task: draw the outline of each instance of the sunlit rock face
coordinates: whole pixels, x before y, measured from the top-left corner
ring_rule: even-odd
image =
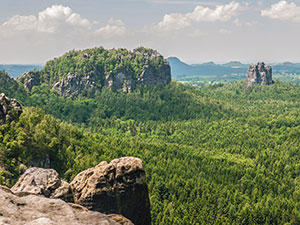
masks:
[[[120,214],[131,220],[136,225],[151,225],[150,206],[145,172],[141,160],[134,157],[124,157],[122,158],[116,159],[108,163],[104,161],[94,167],[79,173],[70,184],[74,195],[74,202],[83,206],[91,210],[107,214]]]
[[[260,62],[257,64],[253,64],[249,67],[247,75],[247,80],[246,82],[247,86],[258,85],[256,84],[265,85],[269,85],[273,84],[272,75],[272,70],[271,66],[265,66],[265,64],[264,62]]]
[[[9,122],[13,120],[18,119],[22,112],[22,108],[18,101],[17,100],[8,98],[4,93],[0,94],[0,124],[7,122]]]

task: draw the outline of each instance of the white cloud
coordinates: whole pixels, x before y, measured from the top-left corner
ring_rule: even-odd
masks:
[[[92,38],[99,37],[106,38],[110,38],[123,35],[126,33],[126,26],[122,20],[109,19],[107,24],[100,26],[98,21],[90,21],[79,14],[73,12],[71,8],[60,5],[54,5],[40,12],[39,12],[37,16],[33,15],[25,16],[17,15],[12,17],[7,21],[0,25],[0,32],[2,36],[15,36],[17,31],[18,33],[27,31],[31,32],[35,32],[38,34],[56,34],[60,37],[72,36],[85,38],[89,37]]]
[[[110,19],[107,25],[96,30],[95,33],[97,35],[101,36],[105,38],[111,38],[111,37],[124,35],[126,32],[126,28],[124,23],[122,20],[118,20]]]
[[[300,22],[300,7],[298,6],[293,2],[289,3],[286,1],[281,1],[277,3],[272,5],[271,8],[267,9],[261,11],[261,15],[264,17],[268,17],[272,19],[286,20],[287,21]]]
[[[219,33],[227,35],[232,34],[232,31],[227,29],[221,28],[220,30],[219,28]]]
[[[263,1],[259,1],[258,0],[257,5],[261,7],[261,5],[262,7],[264,3],[263,2]]]
[[[88,19],[84,18],[77,13],[73,13],[71,8],[60,5],[54,5],[38,13],[38,16],[31,15],[27,16],[22,16],[18,15],[14,16],[7,21],[3,23],[2,27],[9,30],[14,31],[35,31],[49,33],[54,33],[58,31],[58,30],[67,26],[83,28],[88,29],[91,27],[92,23]]]
[[[237,27],[241,27],[244,26],[249,27],[253,26],[257,24],[257,21],[243,22],[241,22],[237,17],[233,22]]]
[[[240,27],[241,25],[242,27],[242,24],[238,18],[236,18],[233,22],[235,25]]]
[[[211,1],[210,2],[208,1],[194,1],[180,0],[182,1],[178,0],[148,0],[148,2],[162,4],[174,4],[189,5],[187,4],[192,5],[206,5],[215,6],[219,3]]]
[[[217,5],[215,9],[210,8],[201,6],[196,6],[193,12],[184,14],[178,13],[166,14],[161,22],[155,25],[155,28],[159,30],[169,31],[170,30],[179,30],[190,26],[195,23],[204,22],[227,21],[231,19],[232,17],[236,16],[239,11],[241,11],[242,7],[240,3],[233,1],[226,5]]]
[[[201,30],[196,29],[192,31],[190,33],[189,31],[187,35],[190,37],[195,38],[197,38],[204,37],[208,35],[208,33],[204,32]]]

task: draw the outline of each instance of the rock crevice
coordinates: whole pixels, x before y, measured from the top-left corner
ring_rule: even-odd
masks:
[[[106,214],[111,219],[121,224],[128,225],[132,225],[132,221],[136,225],[151,225],[150,205],[145,173],[141,159],[133,157],[124,157],[113,160],[109,163],[103,161],[96,166],[81,172],[76,176],[70,184],[65,181],[61,180],[57,172],[52,169],[46,169],[34,167],[27,169],[14,186],[10,189],[0,187],[0,190],[6,191],[15,197],[11,196],[12,199],[18,199],[17,197],[35,196],[34,198],[42,196],[49,199],[57,200],[60,199],[65,201],[60,207],[67,208],[71,206],[81,210],[84,209]],[[44,218],[50,219],[45,222],[52,220],[58,222],[52,218],[48,216]],[[44,217],[37,217],[39,223]],[[36,199],[45,203],[47,200]],[[0,203],[0,214],[1,212],[1,201]],[[9,215],[5,213],[5,218]],[[69,203],[68,207],[65,203]],[[1,223],[1,215],[0,217],[0,225]]]
[[[249,67],[247,75],[247,80],[246,82],[247,86],[258,85],[256,84],[265,85],[270,85],[274,83],[272,79],[272,70],[271,66],[265,66],[265,64],[264,62],[260,62],[257,64],[253,64]]]

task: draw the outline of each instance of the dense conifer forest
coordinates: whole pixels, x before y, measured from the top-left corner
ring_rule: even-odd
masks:
[[[300,86],[276,81],[274,85],[247,87],[243,81],[198,88],[174,82],[164,87],[140,87],[132,93],[114,92],[105,89],[91,98],[83,97],[72,99],[60,97],[45,85],[34,87],[31,92],[24,89],[22,85],[7,76],[6,72],[0,72],[0,92],[20,101],[24,110],[19,120],[0,125],[0,165],[7,168],[6,174],[2,174],[0,183],[12,186],[19,176],[23,165],[38,160],[42,162],[45,158],[49,158],[51,167],[57,170],[64,179],[68,181],[81,171],[97,164],[101,161],[124,156],[135,156],[142,159],[145,167],[149,189],[153,224],[300,224],[300,110]]]

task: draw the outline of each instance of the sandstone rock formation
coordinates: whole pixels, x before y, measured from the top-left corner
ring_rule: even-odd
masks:
[[[94,81],[93,77],[88,74],[81,75],[79,74],[73,74],[69,73],[64,79],[57,82],[53,85],[52,89],[56,90],[59,96],[72,97],[79,95],[83,90],[88,90],[94,87],[95,82]]]
[[[22,112],[22,108],[20,104],[15,99],[11,99],[5,96],[6,95],[2,93],[1,95],[0,93],[0,124],[3,123],[5,123],[7,121],[11,121],[15,119],[19,118]]]
[[[168,65],[163,65],[161,66],[157,69],[150,65],[147,65],[143,71],[142,72],[138,80],[139,80],[140,83],[144,85],[151,86],[160,85],[158,84],[166,85],[170,83],[171,81],[171,76],[166,76],[166,74],[170,74],[170,66]]]
[[[104,161],[99,164],[95,167],[84,171],[77,175],[70,184],[74,195],[74,202],[83,206],[91,210],[101,212],[107,214],[120,214],[131,220],[136,225],[151,225],[150,208],[145,172],[143,168],[142,162],[140,159],[132,157],[123,157],[125,158],[116,159],[108,163]]]
[[[40,85],[40,72],[36,70],[32,70],[34,71],[29,71],[24,73],[22,76],[17,78],[17,80],[24,84],[24,87],[30,91],[31,91],[34,86]]]
[[[30,71],[23,74],[18,80],[23,84],[25,88],[31,91],[33,87],[44,83],[57,92],[59,96],[70,97],[75,97],[81,94],[87,97],[87,93],[92,94],[100,90],[104,87],[113,90],[121,90],[127,93],[134,91],[139,86],[144,86],[166,85],[171,82],[171,70],[168,62],[157,51],[141,47],[131,51],[124,49],[116,49],[106,50],[103,48],[96,48],[97,51],[86,50],[88,53],[77,51],[70,52],[59,58],[53,60],[46,64],[44,68],[40,71]]]
[[[112,90],[122,90],[123,92],[130,93],[135,89],[137,84],[136,83],[134,76],[134,74],[132,73],[127,72],[125,68],[120,68],[120,69],[113,73],[114,72],[110,71],[107,74],[106,72],[104,86],[105,86]]]
[[[52,169],[46,169],[34,167],[26,170],[24,174],[21,176],[17,182],[11,189],[12,192],[19,195],[30,194],[42,195],[46,197],[56,198],[60,198],[68,202],[73,202],[73,195],[70,186],[67,182],[61,180],[58,173]]]
[[[265,66],[264,62],[260,62],[257,64],[252,64],[249,68],[247,75],[247,80],[246,82],[247,86],[258,85],[256,84],[264,85],[268,85],[273,84],[272,75],[272,70],[271,66]]]
[[[115,225],[120,224],[107,216],[98,212],[89,211],[84,207],[74,204],[67,203],[59,199],[50,199],[42,196],[28,195],[21,197],[14,195],[8,188],[0,187],[0,224],[7,225],[80,225]],[[132,223],[128,223],[128,225],[132,225]]]
[[[146,60],[147,63],[144,66],[144,70],[140,73],[142,74],[138,74],[138,83],[140,86],[140,84],[149,86],[162,85],[166,85],[170,83],[171,81],[171,69],[167,60],[163,59],[163,57],[159,52],[155,50],[149,51],[146,53],[139,48],[137,48],[133,50],[134,53],[138,55],[143,55],[143,56]],[[149,63],[151,58],[152,59],[160,59],[164,62],[161,65],[157,66],[152,65]]]

